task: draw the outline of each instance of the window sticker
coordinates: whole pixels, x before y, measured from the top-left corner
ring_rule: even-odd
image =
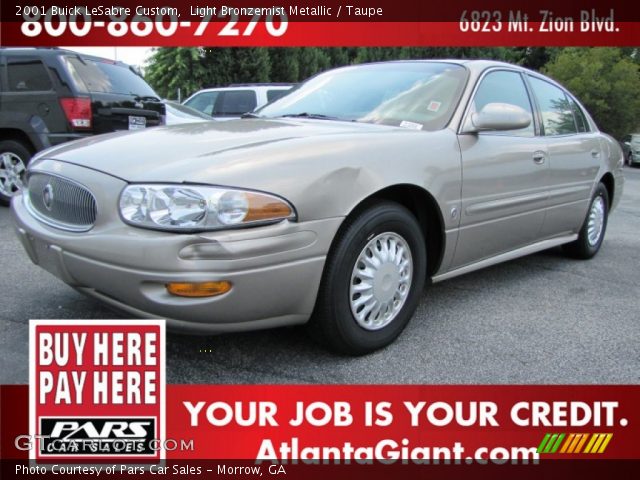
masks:
[[[403,121],[400,123],[400,127],[415,130],[422,130],[423,126],[423,125],[418,123],[407,121]]]
[[[435,101],[431,101],[429,104],[427,109],[432,112],[438,112],[440,109],[442,105],[442,102]]]

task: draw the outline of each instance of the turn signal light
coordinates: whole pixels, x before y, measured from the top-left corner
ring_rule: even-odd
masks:
[[[213,282],[191,283],[170,283],[166,284],[166,288],[169,293],[176,296],[187,297],[211,297],[221,295],[230,291],[232,287],[232,283],[225,281],[217,281]]]
[[[261,221],[280,218],[288,218],[292,216],[293,212],[290,206],[284,202],[274,197],[270,197],[263,195],[252,193],[248,193],[246,196],[248,201],[249,207],[248,211],[244,219],[245,222]]]

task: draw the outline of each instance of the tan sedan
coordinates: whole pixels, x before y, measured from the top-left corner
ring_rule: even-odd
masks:
[[[11,203],[18,234],[31,260],[75,288],[135,316],[167,318],[170,326],[189,331],[220,333],[307,323],[316,337],[338,351],[361,355],[391,343],[408,323],[426,285],[561,244],[572,257],[591,258],[602,247],[608,215],[621,198],[623,154],[618,143],[600,131],[578,100],[551,79],[517,66],[487,61],[404,61],[344,67],[315,76],[284,97],[241,120],[180,125],[91,138],[43,152],[30,164],[26,192]]]

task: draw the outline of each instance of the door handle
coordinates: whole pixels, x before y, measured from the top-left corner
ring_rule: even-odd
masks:
[[[541,165],[545,163],[546,155],[544,152],[538,151],[534,153],[532,158],[533,158],[534,163]]]
[[[591,151],[591,156],[594,158],[598,158],[600,156],[600,152],[597,150],[595,149]]]

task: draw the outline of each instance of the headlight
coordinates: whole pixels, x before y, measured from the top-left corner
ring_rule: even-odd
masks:
[[[134,185],[126,186],[121,195],[119,203],[120,212],[125,222],[140,227],[173,231],[192,231],[217,230],[232,227],[266,224],[286,219],[295,220],[294,208],[286,201],[273,195],[236,189],[190,185],[151,184],[147,185]]]

